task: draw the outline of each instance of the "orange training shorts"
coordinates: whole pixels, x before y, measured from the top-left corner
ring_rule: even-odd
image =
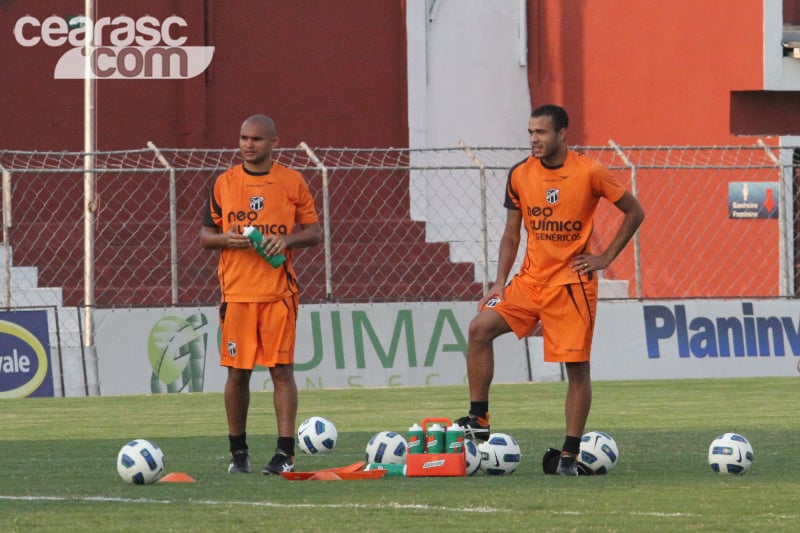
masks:
[[[589,361],[596,313],[598,284],[596,274],[589,280],[574,284],[553,286],[539,286],[528,283],[519,276],[515,276],[504,291],[504,299],[491,308],[500,314],[518,338],[531,335],[540,321],[544,338],[544,361],[549,362],[580,362]]]
[[[298,302],[298,296],[294,295],[280,301],[248,303],[234,302],[224,302],[220,308],[221,337],[220,356],[221,366],[252,370],[255,365],[273,367],[279,364],[293,364],[296,338],[296,329]]]

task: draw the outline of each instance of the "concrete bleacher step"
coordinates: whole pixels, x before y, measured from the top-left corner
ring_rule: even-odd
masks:
[[[9,276],[10,299],[9,303],[11,307],[38,307],[61,306],[63,302],[63,295],[61,287],[39,287],[38,268],[34,266],[13,266],[13,248],[8,246],[9,254]],[[4,264],[5,260],[6,248],[0,245],[0,265]],[[0,283],[6,281],[0,278]]]
[[[38,267],[10,267],[10,286],[12,289],[31,288],[36,288],[38,285]]]
[[[601,299],[626,299],[630,297],[629,291],[630,287],[630,282],[627,280],[613,280],[601,278],[599,281],[598,296]]]
[[[99,307],[146,307],[172,305],[172,293],[170,285],[163,285],[144,286],[140,285],[128,286],[95,287],[94,295],[95,305]],[[84,291],[82,287],[72,286],[63,287],[65,301],[73,305],[80,305],[84,299]]]
[[[63,290],[59,287],[39,287],[35,288],[22,288],[12,289],[10,301],[11,307],[37,307],[62,306],[63,302]]]

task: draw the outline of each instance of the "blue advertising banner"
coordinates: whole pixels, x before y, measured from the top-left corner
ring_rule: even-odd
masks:
[[[52,397],[54,393],[50,360],[47,312],[43,310],[28,310],[24,311],[0,311],[0,398],[39,397],[47,396]]]

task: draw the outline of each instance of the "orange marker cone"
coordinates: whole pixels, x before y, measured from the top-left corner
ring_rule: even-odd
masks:
[[[159,480],[161,482],[184,483],[191,483],[197,481],[186,473],[178,472],[173,472],[166,475]]]
[[[309,480],[326,481],[335,481],[342,480],[342,478],[334,472],[328,471],[320,471],[309,478]]]

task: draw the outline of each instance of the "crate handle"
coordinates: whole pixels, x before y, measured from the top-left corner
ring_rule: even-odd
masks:
[[[428,425],[435,423],[443,423],[445,424],[444,428],[446,428],[453,424],[450,419],[445,417],[431,417],[429,418],[424,418],[421,422],[424,434],[427,436]]]

